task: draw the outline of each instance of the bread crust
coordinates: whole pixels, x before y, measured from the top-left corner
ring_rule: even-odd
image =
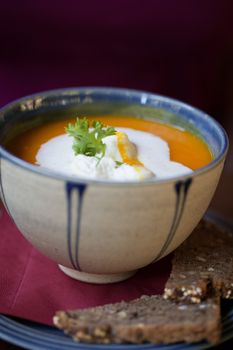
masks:
[[[172,269],[171,274],[166,284],[163,298],[179,302],[194,303],[199,303],[214,292],[218,294],[223,298],[228,299],[233,299],[233,234],[221,229],[216,225],[203,220],[198,226],[187,240],[174,252],[174,256],[172,262]]]
[[[76,341],[80,342],[110,344],[111,343],[142,343],[146,342],[159,343],[194,342],[205,340],[215,344],[219,341],[220,335],[220,298],[215,296],[198,305],[193,305],[177,304],[162,298],[162,296],[144,296],[129,302],[124,302],[112,304],[81,310],[64,312],[64,311],[57,312],[54,318],[54,323],[58,328],[62,329]]]

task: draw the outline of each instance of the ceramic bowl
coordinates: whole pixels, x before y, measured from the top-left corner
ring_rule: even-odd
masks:
[[[8,212],[21,232],[36,248],[59,264],[60,269],[68,275],[79,280],[94,283],[108,283],[123,280],[134,274],[139,269],[160,259],[178,247],[190,234],[204,214],[216,189],[223,168],[228,146],[227,137],[222,127],[213,119],[201,111],[176,100],[149,93],[131,90],[108,88],[73,88],[46,92],[23,98],[8,105],[0,111],[0,195]],[[191,175],[162,180],[151,180],[140,183],[115,183],[91,181],[63,176],[30,164],[12,155],[4,148],[4,144],[18,133],[51,119],[66,117],[73,114],[78,115],[98,115],[103,114],[128,115],[172,124],[198,134],[205,140],[214,155],[214,159],[206,166],[194,171]]]

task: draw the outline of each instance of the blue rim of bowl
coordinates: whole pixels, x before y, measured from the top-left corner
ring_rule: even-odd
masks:
[[[200,175],[209,171],[217,166],[225,157],[227,153],[229,145],[228,137],[223,127],[213,118],[201,110],[176,99],[145,91],[131,89],[110,87],[92,87],[70,87],[45,91],[26,96],[9,103],[0,109],[0,115],[17,104],[23,103],[30,99],[34,99],[38,97],[47,97],[52,96],[55,94],[67,94],[69,91],[72,95],[86,91],[87,95],[90,96],[90,92],[96,92],[109,94],[113,93],[118,94],[125,94],[129,96],[140,97],[145,94],[149,98],[157,98],[160,102],[178,106],[183,109],[199,115],[204,120],[208,120],[211,124],[216,126],[221,135],[223,142],[222,149],[219,155],[215,158],[207,165],[196,170],[191,173],[179,176],[172,177],[168,179],[148,179],[142,182],[135,181],[121,182],[101,180],[97,180],[74,177],[61,174],[55,172],[29,163],[13,155],[0,145],[0,160],[2,158],[7,160],[14,164],[36,174],[44,176],[56,179],[56,180],[71,181],[78,184],[95,184],[107,186],[138,186],[173,182],[177,180]]]

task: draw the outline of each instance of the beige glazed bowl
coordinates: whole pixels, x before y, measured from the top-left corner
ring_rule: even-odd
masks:
[[[206,210],[215,191],[223,167],[228,145],[226,134],[220,125],[204,113],[181,102],[149,93],[123,89],[101,88],[72,88],[42,93],[27,97],[7,105],[0,112],[0,196],[9,214],[25,238],[44,254],[59,264],[60,269],[68,275],[79,280],[94,283],[108,283],[123,280],[134,274],[136,270],[156,261],[171,252],[185,240],[199,222]],[[203,138],[213,153],[214,159],[209,165],[199,169],[188,176],[177,177],[167,180],[152,180],[141,183],[116,183],[91,181],[63,176],[30,164],[14,156],[7,151],[5,144],[17,134],[47,121],[77,115],[102,115],[105,114],[130,116],[169,123],[187,129]]]

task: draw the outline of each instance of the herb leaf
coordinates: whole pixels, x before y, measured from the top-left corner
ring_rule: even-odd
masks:
[[[89,121],[85,118],[80,119],[78,117],[75,124],[68,124],[67,128],[65,129],[68,135],[74,138],[73,146],[72,147],[74,151],[75,155],[82,154],[89,156],[94,156],[99,155],[101,159],[105,154],[106,146],[103,142],[103,138],[112,135],[116,135],[116,130],[112,127],[106,127],[99,121],[94,121],[90,127]],[[92,127],[93,129],[89,128]]]
[[[116,165],[116,167],[119,167],[125,163],[119,161],[115,161]]]

